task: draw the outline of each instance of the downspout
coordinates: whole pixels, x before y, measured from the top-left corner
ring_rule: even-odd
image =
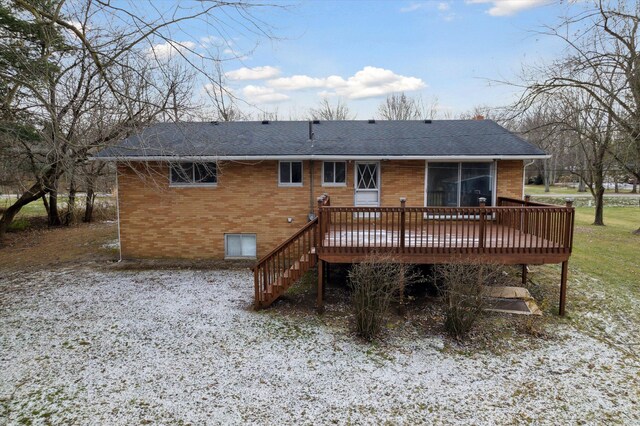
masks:
[[[122,246],[121,238],[120,215],[119,191],[119,177],[118,179],[119,172],[118,168],[118,164],[116,161],[116,202],[117,224],[118,241],[119,253],[119,258],[118,262],[122,262]]]
[[[524,165],[523,172],[522,192],[522,199],[524,199],[525,193],[524,193],[526,177],[526,168],[531,165],[535,164],[535,160],[532,160],[532,161]]]
[[[310,221],[315,218],[314,207],[315,209],[314,186],[314,173],[315,175],[314,166],[314,161],[312,158],[309,162],[310,177],[309,204],[309,209],[308,220]],[[309,142],[311,146],[311,152],[313,155],[313,144],[314,140],[313,125],[313,121],[310,120],[308,124],[309,126]]]

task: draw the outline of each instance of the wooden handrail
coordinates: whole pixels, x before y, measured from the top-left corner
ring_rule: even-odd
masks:
[[[254,268],[255,307],[259,309],[267,306],[279,297],[308,270],[315,265],[316,259],[315,248],[317,244],[317,232],[318,218],[316,217],[260,259],[256,264]]]
[[[498,197],[497,202],[498,200],[498,206],[502,206],[505,202],[523,206],[531,206],[552,207],[550,206],[556,207],[557,205],[545,203],[531,201],[528,199],[523,200],[515,198],[505,197]]]
[[[308,229],[316,226],[318,222],[318,218],[316,217],[305,225],[299,230],[294,234],[281,243],[268,253],[259,260],[257,262],[254,268],[258,267],[275,254],[280,251],[295,240]]]

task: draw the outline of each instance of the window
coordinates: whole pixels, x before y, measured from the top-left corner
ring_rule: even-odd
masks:
[[[487,206],[492,205],[493,185],[493,170],[492,163],[468,163],[429,163],[427,173],[427,206],[449,206],[454,207],[479,206],[479,198],[485,197]]]
[[[328,186],[346,186],[346,162],[341,162],[325,161],[323,164],[323,185]]]
[[[279,164],[279,186],[302,186],[302,161],[281,161]]]
[[[170,170],[170,184],[175,186],[190,185],[215,186],[217,183],[217,164],[213,162],[197,163],[191,162],[171,163]]]
[[[225,234],[225,257],[230,258],[239,258],[243,257],[254,258],[256,257],[256,234]]]

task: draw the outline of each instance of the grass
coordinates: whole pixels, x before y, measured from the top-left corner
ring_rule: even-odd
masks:
[[[575,187],[561,186],[550,186],[550,192],[545,193],[545,189],[544,185],[525,185],[525,194],[534,195],[561,194],[559,195],[581,195],[590,196],[591,194],[587,189],[587,192],[579,193]],[[622,187],[619,191],[620,194],[630,194],[632,190],[628,189],[622,189]],[[614,188],[608,188],[605,190],[605,194],[615,194]]]
[[[581,271],[598,278],[605,282],[610,288],[619,288],[625,291],[629,289],[640,292],[640,259],[637,254],[640,246],[640,236],[631,233],[640,227],[640,207],[607,207],[604,211],[604,219],[606,227],[592,226],[594,210],[590,208],[576,208],[576,229],[574,239],[574,250],[570,262]]]
[[[25,217],[46,217],[46,211],[42,200],[37,200],[22,207],[16,218]],[[11,198],[0,198],[0,211],[9,207],[16,201],[15,196]],[[104,196],[100,197],[96,197],[95,204],[108,203],[112,204],[115,203],[114,198],[110,196]],[[58,199],[58,207],[60,208],[66,204],[69,198],[65,196],[60,196]],[[77,206],[84,206],[84,197],[76,198]]]

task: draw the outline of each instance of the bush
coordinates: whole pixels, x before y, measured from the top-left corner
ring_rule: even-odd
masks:
[[[468,263],[459,263],[436,265],[434,269],[434,278],[442,290],[446,304],[445,313],[445,328],[454,338],[461,339],[470,331],[475,323],[483,314],[484,310],[487,306],[485,295],[486,285],[503,285],[507,277],[501,268],[495,265]]]
[[[359,335],[368,340],[375,338],[380,332],[386,318],[390,305],[397,297],[404,278],[406,268],[390,259],[377,256],[373,256],[358,264],[353,265],[349,273],[349,284],[352,290],[352,301],[355,312],[356,324],[356,329]]]

